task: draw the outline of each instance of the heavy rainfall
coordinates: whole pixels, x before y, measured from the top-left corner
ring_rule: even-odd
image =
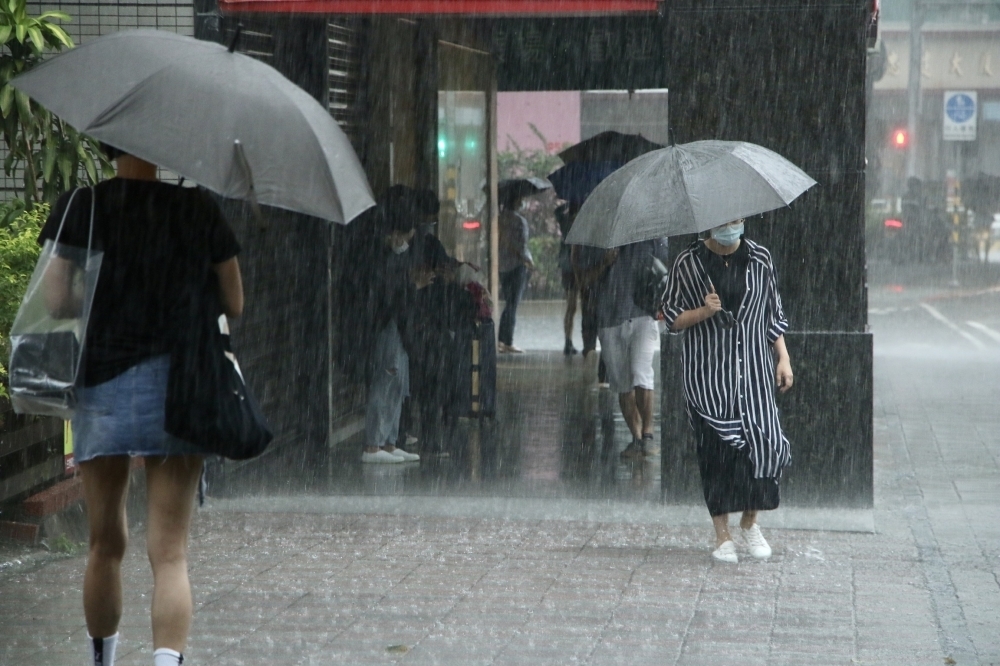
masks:
[[[0,2],[0,100],[4,163],[0,200],[0,665],[352,664],[1000,665],[1000,4],[933,0],[760,0],[64,0]]]

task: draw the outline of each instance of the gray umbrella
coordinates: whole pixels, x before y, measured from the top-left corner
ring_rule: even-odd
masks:
[[[350,142],[327,111],[312,97],[268,65],[215,44],[163,31],[131,30],[111,34],[59,55],[11,81],[13,85],[79,130],[124,151],[161,166],[227,197],[244,198],[345,224],[375,203],[362,168]]]
[[[792,163],[774,152],[757,145],[743,142],[700,141],[652,151],[633,160],[607,177],[594,190],[583,205],[567,237],[567,243],[611,248],[672,235],[701,232],[729,221],[786,206],[816,182]]]

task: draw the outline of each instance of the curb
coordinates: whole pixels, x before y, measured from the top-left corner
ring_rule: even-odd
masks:
[[[9,513],[10,519],[0,520],[0,539],[20,545],[35,547],[40,546],[48,547],[47,542],[63,537],[75,542],[86,542],[88,535],[86,512],[83,500],[83,486],[81,476],[75,474],[13,506]],[[140,473],[143,467],[143,459],[133,458],[128,493],[127,512],[130,528],[138,524],[145,515],[145,475]]]

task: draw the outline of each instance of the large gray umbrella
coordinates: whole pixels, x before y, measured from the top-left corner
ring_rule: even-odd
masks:
[[[743,142],[699,141],[649,152],[633,160],[604,179],[593,191],[583,205],[566,239],[566,243],[611,248],[672,235],[701,232],[729,221],[786,206],[816,182],[792,163],[774,152],[757,145]]]
[[[13,85],[79,130],[124,151],[173,171],[222,195],[247,199],[345,224],[375,203],[362,168],[350,142],[330,115],[314,98],[269,66],[217,44],[162,31],[132,30],[111,34],[59,55],[11,81]]]

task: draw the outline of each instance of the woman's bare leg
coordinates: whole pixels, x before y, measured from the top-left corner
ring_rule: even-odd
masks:
[[[564,326],[565,340],[571,341],[573,336],[573,325],[576,313],[578,296],[579,292],[575,287],[566,290],[566,309],[564,319]]]
[[[716,547],[721,546],[726,541],[731,540],[728,524],[728,514],[720,514],[722,515],[712,516],[713,525],[716,533]]]
[[[744,511],[741,518],[740,525],[742,529],[748,529],[756,523],[757,511]]]
[[[129,476],[129,458],[125,456],[98,457],[80,464],[89,528],[89,550],[84,582],[83,604],[89,636],[100,638],[112,637],[117,631],[122,612],[122,592],[121,563],[126,549],[128,537],[125,509]]]
[[[148,506],[147,550],[154,577],[154,588],[151,613],[154,649],[167,648],[180,652],[184,651],[190,627],[193,607],[187,568],[187,555],[188,535],[202,464],[202,456],[172,456],[145,458]]]

